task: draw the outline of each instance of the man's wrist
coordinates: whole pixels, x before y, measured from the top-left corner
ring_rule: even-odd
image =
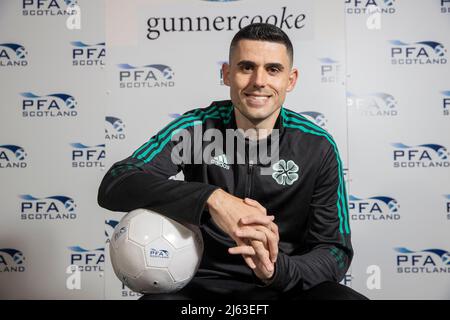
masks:
[[[222,201],[223,197],[223,193],[225,193],[226,192],[219,188],[214,191],[213,191],[209,197],[206,202],[208,211],[211,212],[211,209],[216,210],[221,206]]]

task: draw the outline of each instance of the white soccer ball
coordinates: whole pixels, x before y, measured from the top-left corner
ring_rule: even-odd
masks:
[[[197,271],[203,254],[203,240],[199,228],[192,225],[184,225],[169,218],[147,209],[137,209],[126,214],[115,228],[109,245],[111,261],[115,274],[127,287],[136,292],[145,293],[168,293],[177,291],[184,287],[193,277]]]

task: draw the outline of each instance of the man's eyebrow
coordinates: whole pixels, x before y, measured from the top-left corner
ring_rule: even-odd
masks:
[[[284,70],[284,68],[283,64],[279,63],[268,63],[264,66],[267,68],[276,68],[280,70],[280,71]]]
[[[274,63],[269,63],[265,64],[265,68],[276,68],[282,71],[285,67],[281,63],[277,63],[273,62]],[[256,66],[256,63],[252,61],[246,60],[242,60],[237,63],[238,66]]]
[[[242,60],[238,62],[237,65],[240,66],[254,66],[257,64],[252,61],[246,60]]]

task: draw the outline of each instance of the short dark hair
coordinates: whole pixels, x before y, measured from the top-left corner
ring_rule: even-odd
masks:
[[[231,61],[231,56],[234,49],[239,41],[245,39],[249,40],[253,40],[273,42],[280,43],[285,45],[291,64],[293,63],[293,47],[291,42],[289,38],[285,32],[281,29],[273,24],[265,23],[255,23],[246,26],[236,33],[231,42],[229,52],[229,58]]]

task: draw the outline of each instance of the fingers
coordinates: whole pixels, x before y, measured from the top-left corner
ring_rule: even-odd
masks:
[[[267,271],[268,273],[273,272],[273,264],[270,260],[269,256],[269,252],[260,241],[251,241],[251,246],[255,249],[257,258],[263,265]]]
[[[278,228],[276,224],[270,221],[271,222],[267,224],[267,228],[261,225],[257,225],[245,226],[235,230],[234,233],[236,237],[243,238],[260,241],[269,249],[270,255],[270,259],[274,264],[277,258],[278,252],[278,247],[279,239]],[[261,222],[269,217],[257,216],[253,216],[248,218],[245,222]]]
[[[268,239],[266,235],[263,231],[256,229],[258,228],[246,227],[241,227],[234,232],[235,236],[239,237],[240,239],[245,238],[253,240],[257,240],[263,242],[264,245],[266,245]],[[266,231],[270,232],[269,230]]]
[[[267,213],[267,212],[266,208],[261,205],[258,201],[249,198],[245,198],[244,201],[247,204],[256,208],[257,208],[264,213],[265,216]]]
[[[274,221],[275,217],[272,215],[267,216],[257,215],[249,215],[251,216],[247,216],[240,219],[240,223],[245,224],[243,225],[252,224],[260,224],[268,226]]]
[[[275,263],[277,258],[278,252],[278,244],[279,242],[278,235],[266,228],[256,227],[256,229],[260,232],[264,234],[267,239],[267,243],[266,244],[268,247],[269,251],[270,259],[272,263]]]
[[[247,251],[245,254],[244,252],[242,253],[244,260],[248,266],[252,269],[256,269],[256,265],[252,258],[250,256],[255,254],[253,249],[253,253],[252,251]],[[236,248],[245,247],[246,245],[243,240],[242,240],[238,238],[235,240],[238,245],[238,247],[234,247]],[[234,249],[230,247],[229,251],[232,255],[233,253],[234,255],[233,250],[230,252],[230,249]],[[247,254],[248,253],[250,254]]]
[[[228,249],[228,252],[233,255],[237,255],[237,254],[253,256],[256,255],[256,252],[252,246],[248,245],[243,245],[245,246],[239,246],[233,247]]]
[[[243,255],[244,259],[244,260],[251,269],[255,269],[256,267],[256,265],[251,257],[247,255]]]
[[[244,256],[244,260],[251,269],[260,268],[258,269],[264,268],[266,269],[265,273],[272,273],[274,270],[273,264],[270,260],[268,251],[264,247],[261,242],[257,241],[253,241],[250,245],[244,245],[233,247],[228,249],[228,252],[233,255],[237,255],[239,254]]]

